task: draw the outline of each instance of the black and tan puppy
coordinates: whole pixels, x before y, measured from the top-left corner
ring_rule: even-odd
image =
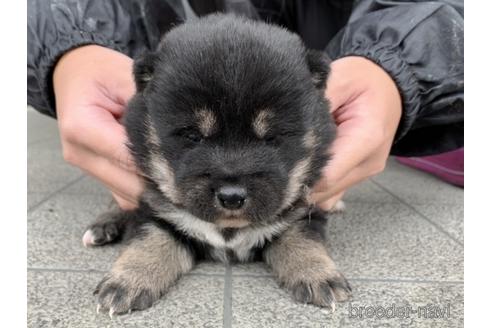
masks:
[[[334,137],[335,131],[323,93],[328,75],[329,61],[322,52],[307,51],[299,37],[281,28],[232,16],[213,15],[174,28],[164,38],[156,51],[136,61],[134,69],[137,93],[130,103],[125,119],[131,150],[147,183],[138,210],[126,212],[116,211],[104,214],[84,234],[85,245],[100,245],[126,239],[128,244],[96,290],[100,307],[109,310],[110,314],[151,307],[181,275],[191,270],[198,261],[208,259],[226,262],[245,262],[261,258],[270,266],[282,286],[290,290],[298,301],[323,306],[333,306],[335,301],[345,300],[350,295],[350,287],[329,256],[324,246],[325,215],[307,203],[306,196],[328,159],[327,150]]]

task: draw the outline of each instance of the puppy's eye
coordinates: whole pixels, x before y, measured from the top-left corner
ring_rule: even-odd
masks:
[[[183,136],[190,141],[194,142],[198,142],[202,141],[203,138],[201,134],[196,131],[189,131]]]
[[[270,134],[265,136],[263,139],[266,143],[271,144],[277,144],[277,145],[283,142],[286,138],[293,137],[297,136],[297,133],[289,131],[287,132],[281,132],[274,135],[275,134]]]
[[[193,128],[186,128],[179,130],[176,134],[181,137],[186,139],[191,142],[196,143],[202,141],[203,137],[200,132],[196,130]]]
[[[202,140],[202,136],[196,131],[191,131],[187,133],[186,132],[185,136],[187,139],[193,142],[200,142]]]

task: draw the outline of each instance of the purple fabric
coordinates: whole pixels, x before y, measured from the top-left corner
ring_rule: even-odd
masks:
[[[402,157],[397,157],[396,160],[403,164],[432,174],[449,183],[462,187],[464,187],[464,148],[460,148],[460,149],[436,155],[421,157],[410,157],[406,158]]]

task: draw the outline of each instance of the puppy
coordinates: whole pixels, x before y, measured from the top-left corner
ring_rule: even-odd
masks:
[[[263,259],[271,268],[281,285],[290,290],[297,301],[325,307],[348,298],[352,289],[325,250],[325,213],[307,203],[306,197],[328,159],[327,151],[335,135],[335,127],[329,114],[329,105],[323,96],[329,69],[329,61],[323,53],[306,49],[299,37],[282,28],[229,15],[212,15],[176,27],[165,35],[157,50],[135,61],[134,70],[137,92],[129,104],[124,122],[130,142],[129,146],[147,186],[135,211],[113,211],[104,214],[88,229],[83,238],[85,246],[96,246],[123,240],[129,242],[109,272],[97,286],[98,307],[109,311],[110,315],[148,308],[199,261],[244,262]]]

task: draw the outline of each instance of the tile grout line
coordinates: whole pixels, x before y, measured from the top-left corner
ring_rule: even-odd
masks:
[[[392,283],[414,283],[433,284],[431,283],[440,284],[455,284],[457,285],[464,284],[464,281],[456,280],[445,281],[439,280],[430,280],[408,279],[391,279],[363,278],[350,278],[350,277],[346,279],[350,281],[367,282],[371,282]]]
[[[370,180],[371,182],[389,194],[394,198],[407,207],[416,213],[423,219],[429,223],[433,226],[438,230],[443,233],[449,238],[459,245],[463,247],[463,243],[458,240],[442,227],[438,224],[436,223],[418,210],[413,206],[398,196],[396,195],[390,190],[379,183],[371,179]]]
[[[462,284],[465,282],[461,280],[448,280],[450,281],[442,280],[430,280],[408,279],[404,279],[406,278],[401,279],[395,278],[391,279],[391,278],[387,279],[383,278],[380,279],[376,278],[367,278],[347,277],[347,280],[351,281],[370,282],[375,282],[398,283],[433,283],[456,284]],[[232,277],[243,278],[270,278],[275,279],[275,275],[271,274],[257,274],[259,275],[251,274],[237,274]]]
[[[50,199],[66,189],[70,187],[84,178],[85,178],[85,174],[81,174],[80,176],[69,182],[67,184],[60,188],[54,191],[40,201],[29,208],[27,210],[28,214],[33,212],[41,205]]]
[[[231,264],[227,263],[225,272],[224,277],[225,278],[224,285],[223,308],[223,328],[230,328],[232,325],[232,271]]]
[[[275,276],[266,274],[261,275],[247,274],[239,274],[232,276],[232,270],[230,266],[223,275],[222,274],[216,273],[193,273],[193,272],[183,275],[185,276],[208,277],[225,277],[225,287],[228,286],[224,293],[224,300],[228,299],[230,302],[224,302],[224,313],[228,312],[230,318],[232,313],[232,305],[230,301],[232,300],[232,277],[243,278],[275,278]],[[448,281],[444,280],[430,280],[408,279],[400,279],[396,278],[392,279],[364,278],[348,277],[348,281],[371,282],[398,283],[426,283],[449,284],[462,284],[465,282],[461,280],[452,280]],[[58,268],[50,268],[28,267],[26,271],[41,272],[58,272],[81,273],[97,273],[102,274],[108,271],[93,269],[80,269]],[[228,270],[230,271],[228,276],[227,271]]]
[[[242,273],[233,275],[233,277],[248,278],[274,278],[276,277],[272,274],[251,274],[245,273],[241,274]]]
[[[82,273],[99,273],[101,274],[106,273],[110,270],[85,269],[81,269],[59,268],[47,268],[33,267],[29,267],[28,266],[27,271],[40,272],[59,272]],[[209,277],[224,277],[224,274],[220,273],[195,273],[191,272],[183,275],[184,276],[188,276]]]
[[[45,268],[29,267],[28,266],[27,271],[42,272],[60,272],[81,273],[106,273],[106,271],[99,270],[95,269],[80,269],[60,268]]]

